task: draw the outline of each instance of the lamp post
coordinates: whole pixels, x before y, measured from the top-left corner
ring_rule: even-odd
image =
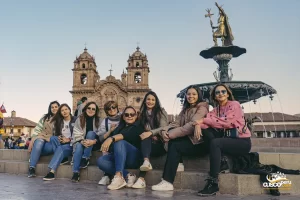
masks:
[[[11,116],[10,122],[11,128],[10,133],[10,137],[13,137],[13,130],[14,126],[13,121],[13,116]]]

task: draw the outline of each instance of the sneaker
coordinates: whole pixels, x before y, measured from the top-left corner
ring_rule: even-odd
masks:
[[[31,167],[30,167],[28,172],[28,176],[29,178],[34,177],[36,176],[35,172],[35,168]]]
[[[80,178],[80,174],[78,172],[74,172],[72,177],[71,180],[73,182],[79,182]]]
[[[108,185],[110,182],[110,178],[107,176],[103,176],[99,182],[97,183],[100,185]]]
[[[118,176],[116,174],[112,180],[111,184],[107,186],[109,187],[106,187],[110,190],[116,190],[122,188],[126,186],[126,182],[122,176]]]
[[[145,180],[141,178],[138,178],[136,182],[132,185],[132,188],[139,189],[145,188],[146,186]]]
[[[127,182],[126,187],[130,187],[128,188],[132,187],[136,180],[136,175],[129,173],[128,172],[127,178]]]
[[[199,191],[198,194],[200,196],[208,196],[217,195],[215,194],[219,191],[218,182],[217,178],[213,178],[211,177],[205,180],[207,181],[207,182],[203,190]]]
[[[64,158],[60,164],[61,165],[67,164],[69,161],[68,162],[68,157]]]
[[[89,163],[89,159],[85,158],[83,158],[81,159],[80,168],[84,169],[88,167]]]
[[[148,161],[150,160],[144,160],[143,164],[140,166],[140,171],[148,171],[152,170],[152,166],[150,162]]]
[[[155,185],[152,186],[152,190],[159,191],[173,191],[174,189],[173,184],[170,183],[164,180],[162,180],[159,184]]]
[[[54,180],[55,178],[55,177],[54,173],[50,172],[42,179],[46,181]]]
[[[184,171],[184,167],[183,163],[179,163],[177,170],[177,172],[183,172]]]

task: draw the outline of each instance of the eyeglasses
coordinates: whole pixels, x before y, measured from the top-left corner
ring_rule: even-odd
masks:
[[[222,91],[216,90],[215,93],[215,95],[220,95],[222,92],[223,95],[227,93],[227,90],[220,90]]]
[[[88,107],[87,109],[90,110],[95,111],[97,109],[95,108]]]
[[[116,106],[112,106],[108,108],[106,108],[107,111],[116,109],[118,107]]]
[[[136,113],[124,113],[124,116],[127,117],[132,117],[136,116]]]

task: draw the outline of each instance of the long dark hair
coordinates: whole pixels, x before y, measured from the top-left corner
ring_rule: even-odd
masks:
[[[139,120],[144,128],[148,122],[147,113],[147,108],[146,104],[147,98],[150,94],[151,95],[155,97],[155,104],[152,110],[151,114],[153,117],[153,125],[155,126],[150,128],[158,128],[160,127],[160,123],[161,115],[163,114],[160,102],[158,98],[156,93],[152,91],[149,91],[145,96],[140,108]]]
[[[211,100],[214,104],[214,106],[218,106],[219,104],[217,100],[215,98],[215,91],[217,87],[222,86],[225,88],[228,94],[229,95],[228,100],[232,100],[233,102],[235,100],[233,95],[232,92],[228,86],[222,83],[219,84],[218,84],[211,90],[210,94],[210,98]]]
[[[53,104],[57,104],[59,107],[60,105],[58,101],[53,101],[51,102],[50,103],[48,107],[48,113],[44,115],[43,119],[42,120],[44,123],[47,119],[48,120],[55,115],[51,112],[51,107]]]
[[[125,111],[128,109],[133,109],[136,115],[137,113],[137,112],[135,108],[131,106],[126,106],[128,107],[125,107],[121,116],[119,124],[115,131],[116,135],[118,133],[127,125],[125,120],[124,119]]]
[[[89,117],[86,112],[87,109],[89,105],[94,104],[96,108],[96,111],[94,116],[93,116],[95,120],[95,125],[98,129],[100,121],[99,116],[99,108],[95,102],[88,102],[85,106],[82,111],[82,113],[84,114],[80,115],[80,123],[82,130],[85,127],[86,123],[86,118]]]
[[[196,103],[196,105],[201,102],[204,102],[202,92],[199,87],[197,87],[192,85],[190,86],[186,89],[184,100],[183,106],[182,109],[183,113],[184,112],[189,108],[191,107],[190,103],[188,102],[187,97],[188,90],[192,88],[195,89],[198,95],[198,99]]]
[[[72,117],[71,110],[71,108],[67,105],[69,104],[64,103],[59,106],[61,107],[59,107],[57,112],[51,120],[51,123],[54,122],[55,133],[55,137],[56,136],[63,134],[61,133],[62,129],[61,131],[62,124],[65,122],[63,122],[64,118],[61,113],[61,109],[64,107],[67,107],[70,111],[70,117]]]

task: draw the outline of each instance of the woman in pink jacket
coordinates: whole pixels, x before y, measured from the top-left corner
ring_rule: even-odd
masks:
[[[205,142],[210,143],[210,176],[207,180],[207,183],[203,190],[199,191],[197,195],[206,196],[215,195],[218,190],[218,175],[220,171],[221,159],[221,154],[223,153],[235,156],[249,153],[251,146],[251,133],[247,127],[244,117],[244,115],[239,102],[235,101],[231,91],[225,84],[219,84],[214,87],[211,93],[211,99],[215,104],[216,107],[203,119],[198,120],[194,122],[195,130],[201,132],[201,130]]]

